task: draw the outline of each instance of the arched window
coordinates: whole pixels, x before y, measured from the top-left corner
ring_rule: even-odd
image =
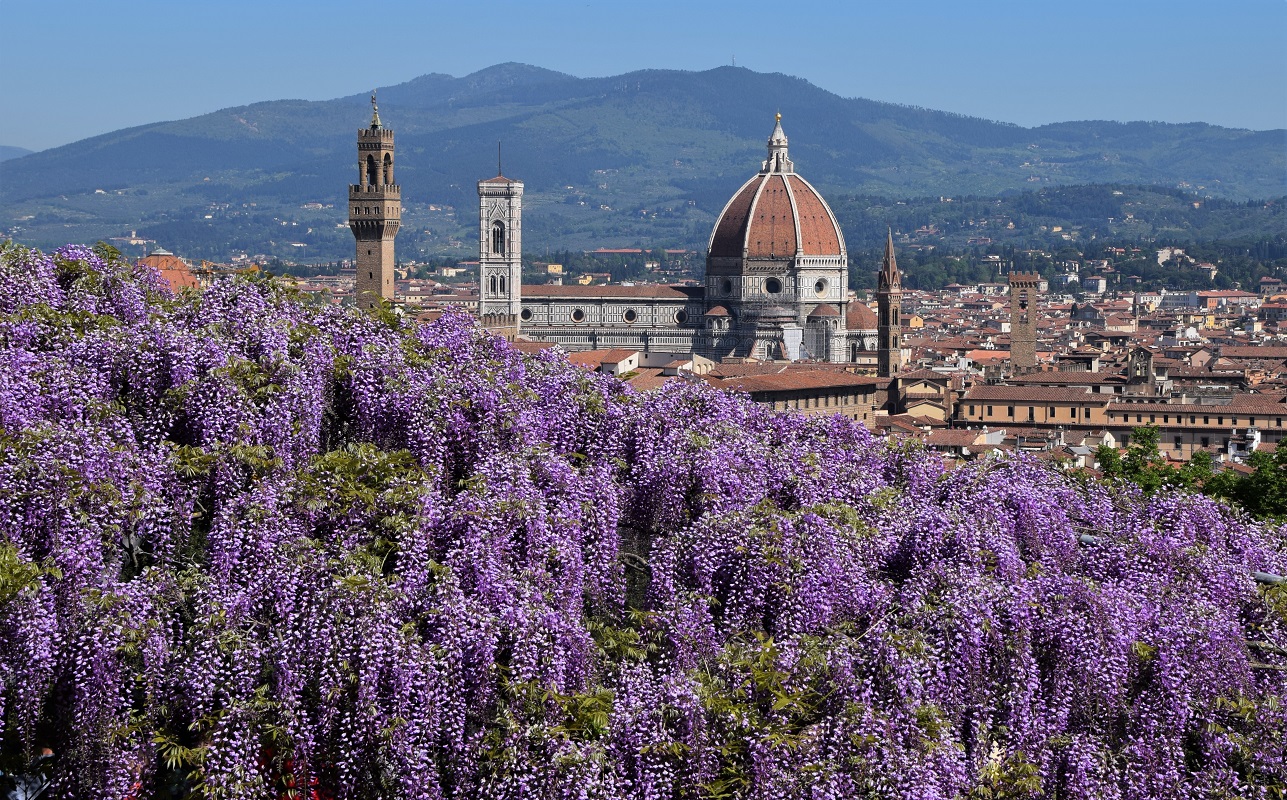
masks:
[[[491,233],[491,249],[494,254],[503,254],[505,247],[505,225],[500,221],[495,221],[492,226]]]
[[[378,182],[378,170],[377,163],[373,155],[367,155],[367,184],[372,185],[376,185]]]
[[[506,276],[499,276],[499,290],[502,295],[507,292],[506,283]]]
[[[497,293],[497,276],[493,275],[489,277],[488,286],[489,284],[489,291],[492,295]]]
[[[390,185],[394,183],[393,176],[393,162],[391,154],[386,153],[384,157],[383,170],[383,184]]]

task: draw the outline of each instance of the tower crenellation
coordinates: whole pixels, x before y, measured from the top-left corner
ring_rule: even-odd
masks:
[[[383,300],[393,300],[394,293],[395,238],[399,230],[402,210],[400,186],[394,180],[394,132],[384,128],[380,120],[375,95],[371,97],[373,112],[371,126],[358,131],[357,147],[358,163],[358,182],[349,186],[349,225],[356,239],[356,294],[359,308],[375,308]]]
[[[1009,276],[1011,323],[1011,338],[1010,361],[1011,373],[1018,374],[1033,370],[1037,367],[1036,346],[1036,326],[1037,308],[1042,278],[1039,273],[1011,272]]]

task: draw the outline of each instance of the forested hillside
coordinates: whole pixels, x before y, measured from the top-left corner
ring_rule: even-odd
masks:
[[[742,397],[680,382],[649,394],[570,365],[555,351],[527,357],[458,314],[421,327],[384,308],[373,315],[310,303],[270,281],[222,281],[201,294],[171,295],[159,277],[104,250],[69,246],[47,255],[4,244],[0,261],[0,772],[51,783],[54,798],[216,798],[1050,798],[1282,797],[1287,788],[1287,594],[1254,581],[1252,572],[1287,573],[1283,528],[1253,521],[1201,496],[1084,481],[1022,456],[952,468],[912,442],[877,439],[855,422],[773,412]]]
[[[704,241],[722,204],[760,162],[775,111],[781,110],[798,169],[829,196],[852,193],[891,198],[982,195],[1068,184],[1113,183],[1156,185],[1238,200],[1284,195],[1285,131],[1237,131],[1203,124],[1072,122],[1029,128],[940,112],[838,96],[791,76],[724,67],[700,73],[652,70],[605,78],[583,79],[518,64],[504,64],[461,78],[433,74],[380,90],[382,117],[397,134],[400,181],[408,211],[404,233],[426,232],[408,252],[431,254],[453,251],[472,228],[475,181],[495,173],[496,143],[503,140],[505,171],[527,183],[528,211],[538,250],[640,241],[687,247]],[[336,258],[343,247],[345,186],[353,177],[355,131],[370,118],[366,95],[319,102],[285,100],[227,109],[182,121],[150,123],[0,163],[0,226],[21,240],[51,245],[67,238],[104,239],[136,229],[192,256],[226,258],[227,248],[317,260]]]

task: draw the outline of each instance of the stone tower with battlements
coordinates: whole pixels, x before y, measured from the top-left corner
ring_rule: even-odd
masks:
[[[503,176],[498,170],[498,176],[478,182],[479,205],[479,303],[478,314],[483,327],[508,335],[517,335],[520,327],[522,266],[521,225],[523,183]]]
[[[374,93],[371,98],[373,113],[370,127],[358,131],[358,154],[359,182],[349,187],[349,225],[356,239],[356,294],[359,308],[376,308],[382,300],[394,300],[394,269],[395,261],[394,240],[399,229],[402,210],[400,188],[394,181],[394,134],[382,126]]]
[[[877,356],[877,374],[881,377],[892,377],[902,369],[901,304],[902,289],[900,275],[895,259],[891,229],[888,235],[882,266],[878,279],[877,300],[878,305]]]
[[[1037,364],[1036,349],[1036,320],[1041,278],[1038,273],[1010,272],[1009,277],[1011,324],[1010,368],[1012,374],[1020,374],[1034,370]]]

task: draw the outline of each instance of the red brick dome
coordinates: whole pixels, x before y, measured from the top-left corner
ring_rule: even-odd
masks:
[[[781,130],[780,119],[769,141],[769,156],[759,173],[744,184],[726,205],[715,225],[708,248],[708,256],[761,259],[788,259],[797,256],[842,256],[845,252],[842,234],[831,210],[814,187],[794,172],[793,165],[787,155],[787,139]]]

